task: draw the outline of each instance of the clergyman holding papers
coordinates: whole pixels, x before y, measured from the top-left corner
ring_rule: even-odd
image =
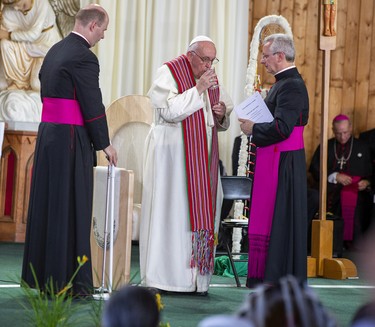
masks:
[[[305,84],[294,63],[295,53],[293,38],[285,34],[272,34],[263,40],[261,62],[265,67],[267,71],[275,76],[276,81],[266,97],[265,102],[273,117],[273,121],[259,123],[246,119],[239,118],[241,129],[246,135],[252,135],[252,142],[256,144],[257,150],[255,170],[251,202],[251,209],[249,223],[249,259],[248,266],[247,287],[251,288],[260,283],[274,284],[283,276],[290,274],[302,280],[307,279],[307,186],[305,154],[303,136],[303,130],[308,121],[309,105],[308,93]]]

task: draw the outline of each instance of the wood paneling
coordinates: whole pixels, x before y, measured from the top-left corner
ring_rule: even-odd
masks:
[[[331,123],[332,118],[339,113],[346,113],[353,121],[354,132],[356,136],[363,131],[375,128],[375,64],[375,24],[374,19],[375,5],[373,0],[337,0],[337,28],[336,49],[331,52],[329,113],[328,136],[332,138]],[[254,28],[259,20],[263,17],[271,14],[284,16],[288,21],[293,31],[296,49],[296,64],[306,83],[310,99],[310,113],[309,122],[305,134],[306,152],[308,165],[314,152],[320,141],[321,128],[322,90],[323,74],[322,70],[324,54],[319,48],[318,42],[320,34],[319,25],[321,0],[274,0],[270,1],[258,0],[249,0],[249,39],[251,40]],[[264,69],[259,67],[262,82],[267,86],[274,81]]]
[[[1,161],[0,174],[0,241],[13,242],[25,242],[25,237],[27,214],[29,199],[31,176],[31,169],[33,162],[37,133],[35,132],[22,131],[6,130],[4,135],[3,152],[3,157]],[[14,178],[12,190],[12,201],[10,213],[5,213],[5,198],[7,186],[6,183],[9,172],[7,170],[9,157],[7,153],[13,152],[15,156],[14,174]]]

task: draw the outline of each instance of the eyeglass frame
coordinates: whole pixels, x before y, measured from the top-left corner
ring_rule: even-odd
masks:
[[[206,64],[209,63],[212,65],[214,65],[218,63],[219,61],[219,59],[215,57],[215,58],[211,60],[209,57],[205,57],[203,58],[199,55],[193,50],[189,51],[193,53],[198,57],[199,57],[202,62]]]
[[[261,59],[263,60],[267,60],[269,57],[274,55],[280,53],[280,51],[277,51],[271,54],[266,55],[262,54]]]

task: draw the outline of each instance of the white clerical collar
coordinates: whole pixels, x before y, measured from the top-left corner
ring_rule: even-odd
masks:
[[[75,31],[72,31],[72,33],[73,33],[80,36],[81,37],[86,40],[89,45],[91,46],[90,42],[88,41],[86,37],[85,37],[81,34]]]
[[[280,73],[284,72],[285,71],[296,67],[297,66],[294,65],[290,66],[281,70],[274,75],[275,76]]]

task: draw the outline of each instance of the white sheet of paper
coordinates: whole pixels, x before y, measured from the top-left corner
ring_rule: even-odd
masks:
[[[253,92],[255,93],[240,104],[234,108],[236,113],[239,118],[247,119],[252,121],[256,123],[271,122],[273,119],[273,117],[264,101],[259,92]]]

